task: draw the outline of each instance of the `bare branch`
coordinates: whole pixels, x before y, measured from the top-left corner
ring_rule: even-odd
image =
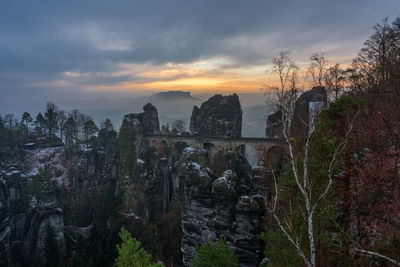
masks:
[[[384,255],[380,254],[376,252],[366,250],[357,248],[354,249],[354,250],[360,253],[366,254],[374,256],[387,260],[396,265],[400,266],[400,261],[395,260]]]

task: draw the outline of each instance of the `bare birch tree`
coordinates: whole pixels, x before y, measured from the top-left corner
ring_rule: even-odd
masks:
[[[335,147],[333,154],[330,160],[325,184],[321,192],[315,192],[312,183],[313,176],[311,177],[308,169],[310,161],[309,155],[318,114],[322,106],[315,107],[311,112],[309,122],[307,126],[308,132],[306,136],[304,145],[299,153],[295,153],[294,142],[290,135],[290,131],[294,117],[294,113],[297,97],[297,93],[295,81],[290,79],[295,73],[292,61],[287,53],[281,53],[278,57],[273,59],[273,71],[278,74],[281,82],[280,88],[276,88],[277,102],[276,104],[281,113],[282,129],[282,133],[288,152],[288,161],[290,168],[293,173],[296,184],[304,204],[304,220],[307,227],[308,247],[308,253],[300,244],[300,239],[292,230],[292,226],[293,222],[289,221],[287,217],[281,219],[277,212],[277,204],[279,200],[279,190],[274,171],[272,169],[275,187],[275,194],[272,205],[268,205],[267,208],[275,220],[279,228],[283,233],[287,239],[295,248],[298,254],[303,260],[306,266],[312,267],[316,266],[316,256],[315,233],[314,216],[315,212],[322,200],[326,197],[332,186],[333,180],[333,172],[339,157],[346,145],[348,135],[352,129],[353,121],[349,122],[350,127],[346,133],[344,140]],[[315,76],[318,82],[322,81],[322,77]],[[298,168],[300,164],[303,168]]]
[[[320,52],[316,53],[313,53],[310,58],[311,62],[307,70],[307,74],[311,77],[313,86],[322,86],[323,84],[324,75],[325,69],[326,66],[328,61],[324,53]]]
[[[272,103],[277,110],[281,110],[281,105],[287,105],[293,102],[297,99],[298,93],[297,85],[298,79],[298,75],[299,67],[291,57],[289,52],[285,51],[280,53],[277,57],[273,58],[272,63],[273,65],[272,70],[279,78],[279,84],[275,87],[270,88],[274,94],[275,98]]]

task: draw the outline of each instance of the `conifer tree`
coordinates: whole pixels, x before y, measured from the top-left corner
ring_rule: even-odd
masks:
[[[57,115],[57,111],[58,109],[54,103],[48,102],[46,106],[45,118],[46,124],[48,131],[48,136],[51,138],[55,133],[56,128],[57,130],[58,124]]]
[[[55,229],[54,228],[48,221],[45,226],[45,233],[43,241],[44,247],[44,251],[46,266],[52,267],[61,265],[60,264],[60,253],[58,245],[58,241]]]
[[[138,267],[162,267],[161,263],[151,263],[151,256],[141,247],[141,243],[135,239],[131,237],[131,235],[126,229],[122,228],[119,235],[122,241],[122,245],[117,245],[119,255],[115,262],[114,267],[129,267],[133,266]]]
[[[90,119],[86,121],[84,125],[84,129],[85,141],[87,142],[90,137],[98,131],[98,127],[96,125],[93,121],[93,120]]]
[[[42,136],[44,133],[46,122],[46,121],[41,112],[39,112],[34,123],[36,127],[35,128],[36,133],[40,136]]]
[[[30,114],[31,113],[25,112],[24,111],[22,118],[22,122],[25,122],[25,126],[27,127],[28,130],[28,123],[32,122],[33,120]]]

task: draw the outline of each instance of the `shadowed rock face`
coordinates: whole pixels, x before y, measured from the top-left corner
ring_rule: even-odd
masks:
[[[27,177],[19,171],[15,171],[9,173],[2,177],[2,182],[0,188],[0,218],[2,222],[0,226],[0,250],[1,254],[0,261],[0,265],[4,266],[10,259],[19,262],[24,266],[31,266],[32,255],[36,255],[40,257],[44,257],[44,246],[43,241],[45,224],[50,223],[55,231],[60,251],[64,252],[65,246],[63,228],[64,228],[63,211],[58,207],[58,203],[54,193],[48,192],[46,198],[43,202],[39,202],[34,199],[29,199],[26,194],[27,188]]]
[[[158,112],[155,106],[148,102],[143,108],[144,112],[140,113],[132,113],[124,115],[124,121],[127,121],[130,127],[132,127],[135,136],[143,134],[143,135],[152,134],[156,134],[160,133],[160,127],[158,115]]]
[[[139,114],[141,123],[142,123],[143,127],[144,134],[155,134],[160,133],[160,126],[158,116],[158,112],[155,106],[150,103],[147,103],[143,108],[144,112]]]
[[[310,113],[312,112],[313,103],[322,103],[323,106],[325,106],[327,102],[327,96],[326,92],[325,87],[321,86],[322,87],[314,87],[310,90],[302,93],[296,102],[294,113],[294,118],[291,130],[291,136],[303,136],[307,135],[308,129],[307,125],[309,124]]]
[[[258,260],[258,252],[263,250],[259,243],[259,234],[263,228],[263,217],[265,209],[264,198],[267,188],[266,183],[267,177],[259,175],[260,169],[250,169],[246,161],[238,155],[225,155],[229,157],[235,157],[237,163],[231,166],[233,170],[226,170],[218,179],[209,168],[202,166],[196,162],[196,155],[201,157],[201,151],[192,151],[183,155],[176,164],[178,172],[175,174],[179,180],[179,198],[181,205],[182,227],[182,239],[181,248],[183,256],[183,262],[185,266],[191,266],[196,254],[195,247],[210,240],[215,241],[222,236],[226,238],[227,246],[232,248],[239,257],[240,266],[257,266]]]
[[[310,112],[312,108],[316,106],[315,104],[325,106],[327,102],[327,96],[325,88],[322,86],[320,87],[313,87],[312,89],[301,94],[295,104],[294,117],[292,122],[291,133],[292,136],[305,136],[307,133],[307,126],[309,122]],[[281,113],[282,112],[278,111],[268,116],[266,123],[266,137],[273,138],[278,138],[282,137],[282,128]]]
[[[283,128],[281,117],[282,116],[281,111],[278,111],[268,116],[266,123],[266,137],[271,138],[280,138],[282,134],[282,126]]]
[[[16,163],[5,164],[5,169],[0,168],[0,266],[7,266],[7,263],[14,263],[18,266],[32,266],[32,261],[36,256],[44,260],[44,245],[45,227],[48,222],[54,228],[60,251],[62,255],[66,247],[66,237],[64,233],[64,221],[68,215],[64,213],[63,208],[68,196],[60,193],[67,189],[73,198],[81,196],[91,190],[98,190],[106,184],[114,181],[118,175],[116,136],[116,132],[110,131],[107,136],[104,149],[100,151],[89,149],[73,155],[72,158],[67,158],[63,147],[42,148],[28,151],[20,150],[19,154],[25,156],[21,158],[13,158]],[[86,227],[91,221],[90,212],[86,210],[81,213],[75,213],[77,224],[83,223]],[[41,170],[45,170],[48,175],[41,177],[40,183],[43,188],[39,190],[31,181],[38,181],[36,176],[41,174]],[[68,170],[68,176],[64,176],[66,167]],[[62,186],[56,189],[55,185]]]
[[[224,137],[228,136],[235,137],[241,137],[242,127],[242,111],[238,95],[234,94],[229,96],[215,95],[201,104],[199,109],[196,105],[193,109],[190,124],[190,130],[193,134],[197,134],[201,136],[207,136]]]

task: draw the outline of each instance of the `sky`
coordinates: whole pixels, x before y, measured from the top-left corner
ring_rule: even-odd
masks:
[[[281,51],[289,51],[300,65],[305,64],[313,52],[325,52],[331,64],[338,62],[348,64],[372,32],[372,27],[386,17],[391,21],[400,14],[400,0],[394,0],[302,0],[228,0],[107,0],[39,0],[4,0],[0,8],[0,113],[34,109],[48,101],[73,106],[100,98],[117,98],[141,96],[168,90],[189,90],[195,95],[219,93],[259,93],[262,86],[274,81],[269,70],[271,59]]]

